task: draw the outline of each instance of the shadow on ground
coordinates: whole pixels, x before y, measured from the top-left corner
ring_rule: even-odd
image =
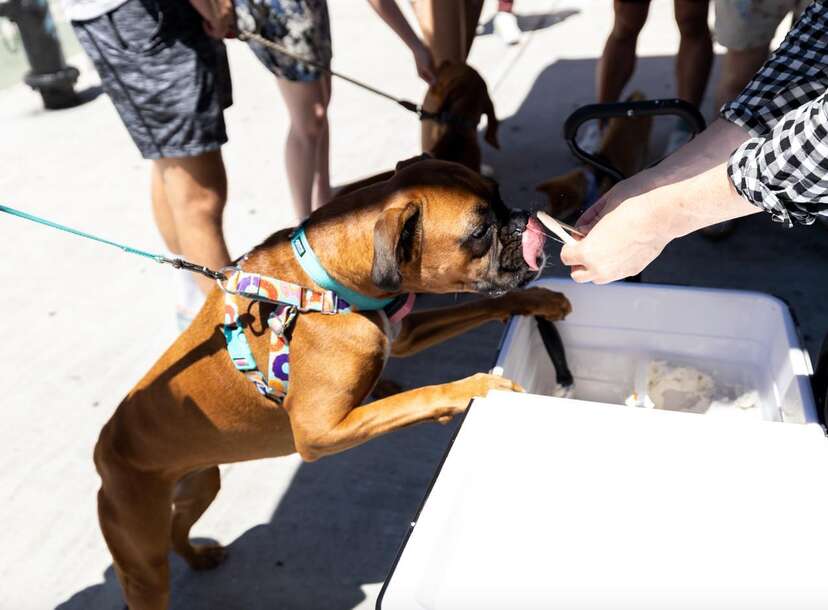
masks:
[[[366,599],[362,586],[384,581],[404,534],[422,499],[453,432],[454,425],[426,424],[403,430],[344,453],[300,466],[269,522],[252,528],[228,545],[228,558],[217,570],[193,573],[177,556],[172,561],[172,610],[242,610],[278,608],[282,610],[349,610]],[[491,367],[503,325],[490,324],[466,335],[464,340],[453,340],[406,360],[391,360],[386,375],[409,388],[460,378]],[[104,575],[104,582],[84,589],[59,606],[57,610],[121,610],[124,604],[111,566]],[[420,306],[454,303],[454,297],[421,297]]]
[[[521,32],[530,32],[544,29],[557,24],[572,16],[581,13],[576,9],[568,9],[560,11],[554,11],[550,13],[522,13],[516,12],[518,26]],[[493,23],[494,15],[489,20],[478,25],[476,36],[484,36],[494,34],[494,28]]]

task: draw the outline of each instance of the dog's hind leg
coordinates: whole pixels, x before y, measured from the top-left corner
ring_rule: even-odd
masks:
[[[190,567],[196,570],[210,569],[219,565],[225,556],[225,548],[217,544],[194,545],[189,539],[190,529],[212,502],[220,489],[220,474],[218,465],[190,473],[177,482],[173,498],[172,530],[171,535],[173,549],[186,560]]]
[[[95,451],[95,462],[102,481],[98,496],[98,512],[101,529],[114,561],[115,570],[130,610],[166,610],[169,599],[169,563],[171,510],[173,483],[155,474],[137,470],[114,450],[105,427]]]

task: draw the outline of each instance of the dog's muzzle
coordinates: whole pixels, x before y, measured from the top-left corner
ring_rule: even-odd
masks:
[[[501,254],[500,261],[501,271],[517,271],[526,270],[526,267],[533,272],[537,272],[543,259],[543,251],[545,243],[545,237],[537,220],[526,211],[516,211],[511,213],[508,223],[500,229]]]

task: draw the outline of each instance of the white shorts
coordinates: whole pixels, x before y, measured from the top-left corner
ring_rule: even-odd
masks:
[[[727,49],[744,50],[765,47],[771,42],[781,21],[792,11],[796,19],[812,0],[715,0],[715,35],[718,42]]]

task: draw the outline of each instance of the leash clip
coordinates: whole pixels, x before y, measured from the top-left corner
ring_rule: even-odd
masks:
[[[240,267],[231,265],[220,268],[218,272],[222,277],[216,277],[215,279],[218,286],[224,293],[238,296],[238,292],[229,288],[227,285],[229,282],[236,274],[241,272]]]

